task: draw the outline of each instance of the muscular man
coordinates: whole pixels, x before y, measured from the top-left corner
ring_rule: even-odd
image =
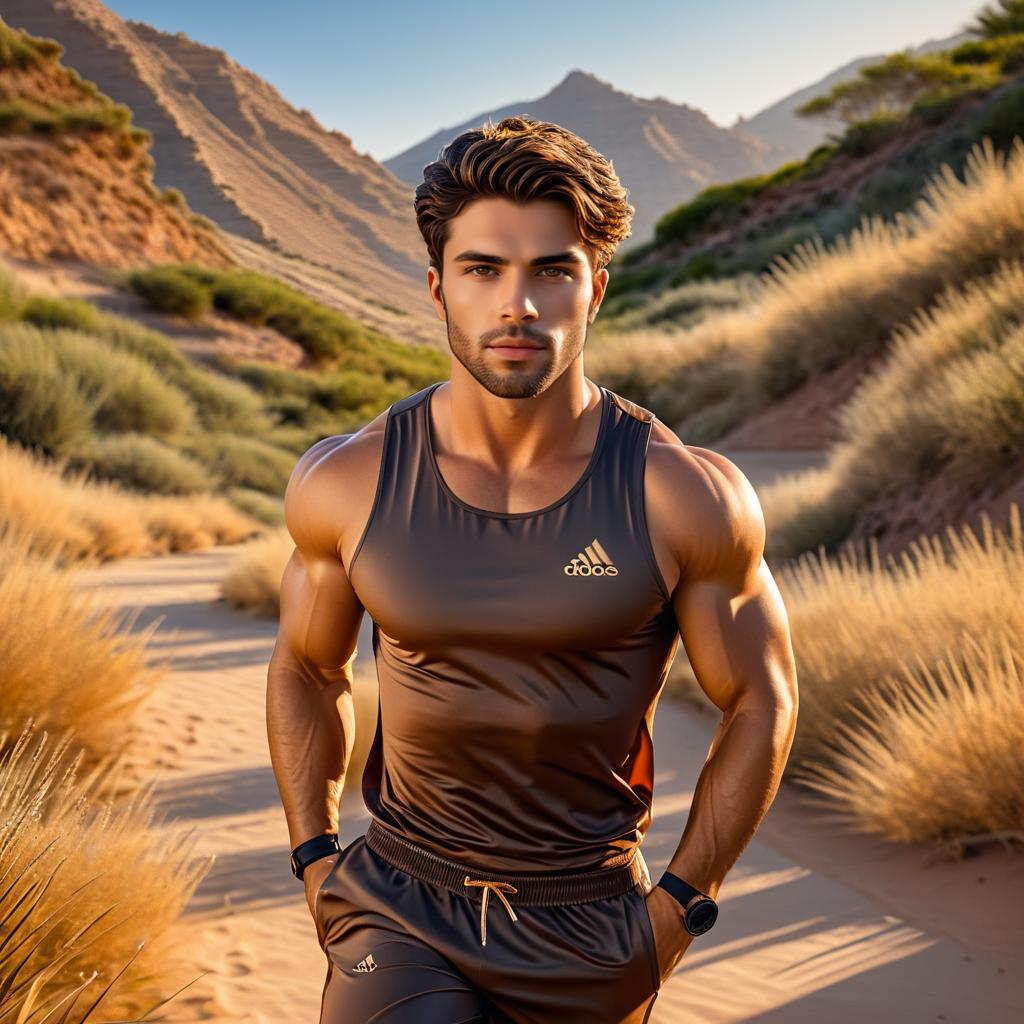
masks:
[[[756,494],[736,465],[713,451],[684,444],[648,411],[584,376],[583,349],[609,280],[607,266],[634,213],[610,164],[577,136],[556,125],[515,116],[457,137],[425,171],[415,210],[429,253],[428,287],[454,356],[450,377],[396,402],[355,434],[324,439],[302,456],[287,487],[285,517],[296,548],[282,579],[280,629],[268,674],[267,714],[271,754],[293,846],[293,869],[301,878],[328,966],[320,1024],[459,1024],[463,1022],[642,1022],[694,936],[714,921],[716,892],[772,802],[792,743],[798,700],[788,620],[763,554],[765,527]],[[722,713],[678,848],[654,886],[638,848],[651,822],[654,708],[681,639],[700,685]],[[363,610],[371,612],[380,701],[376,731],[362,780],[362,796],[372,816],[367,832],[338,852],[338,804],[353,745],[352,660]]]

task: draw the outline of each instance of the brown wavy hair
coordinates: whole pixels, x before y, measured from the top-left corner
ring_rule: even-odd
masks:
[[[572,132],[556,124],[520,115],[503,118],[496,126],[490,119],[482,127],[465,131],[443,147],[437,160],[423,167],[424,181],[416,188],[414,205],[418,225],[427,247],[430,265],[442,274],[442,252],[449,235],[449,223],[472,200],[486,196],[507,198],[517,202],[545,199],[561,202],[574,216],[580,241],[588,252],[594,272],[608,265],[621,241],[629,236],[634,207],[627,201],[628,194],[615,173],[612,163]]]

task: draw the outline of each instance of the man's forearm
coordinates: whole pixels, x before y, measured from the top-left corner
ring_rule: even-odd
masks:
[[[325,832],[337,832],[340,799],[354,743],[355,723],[350,674],[347,670],[330,674],[300,665],[290,655],[274,653],[268,669],[266,713],[269,747],[273,769],[284,808],[292,848],[309,838]]]
[[[775,797],[795,733],[796,709],[792,704],[781,700],[777,702],[740,702],[731,714],[725,717],[716,732],[709,755],[699,776],[685,829],[677,849],[668,865],[668,870],[714,898],[726,875],[749,842]]]

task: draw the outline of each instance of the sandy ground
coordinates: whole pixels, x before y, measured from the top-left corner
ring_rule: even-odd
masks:
[[[720,918],[713,931],[694,941],[656,1003],[652,1024],[686,1022],[939,1022],[1001,1023],[1024,1019],[1024,857],[991,848],[960,862],[924,865],[927,849],[891,846],[866,836],[839,833],[800,801],[800,793],[785,783],[761,827],[720,889]],[[131,559],[81,574],[81,584],[117,603],[143,609],[134,628],[163,617],[152,647],[156,655],[173,657],[174,668],[148,707],[143,753],[155,766],[160,807],[180,826],[198,829],[198,852],[217,855],[214,868],[197,890],[182,922],[194,950],[195,973],[210,971],[175,1000],[181,1020],[261,1023],[316,1022],[326,966],[299,884],[289,872],[287,829],[269,759],[264,710],[266,671],[277,626],[233,610],[218,599],[218,583],[234,553],[227,547],[185,556]],[[653,876],[659,876],[677,845],[717,719],[687,704],[663,700],[655,717],[656,772],[655,821],[642,848]],[[356,792],[348,791],[342,807],[342,843],[362,834],[369,820]],[[757,485],[793,461],[732,454]],[[357,664],[371,669],[370,619],[364,619]]]

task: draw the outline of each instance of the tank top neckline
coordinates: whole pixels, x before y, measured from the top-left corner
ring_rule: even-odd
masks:
[[[609,392],[603,385],[598,384],[601,396],[601,415],[598,432],[590,458],[581,475],[568,491],[554,501],[539,509],[524,512],[508,513],[484,509],[468,503],[453,492],[445,481],[436,458],[430,412],[430,404],[433,393],[445,381],[439,381],[430,387],[422,405],[422,414],[424,418],[424,443],[436,482],[444,494],[457,505],[470,513],[491,518],[506,520],[516,520],[536,517],[551,512],[567,502],[582,488],[593,473],[605,444],[611,405]]]

